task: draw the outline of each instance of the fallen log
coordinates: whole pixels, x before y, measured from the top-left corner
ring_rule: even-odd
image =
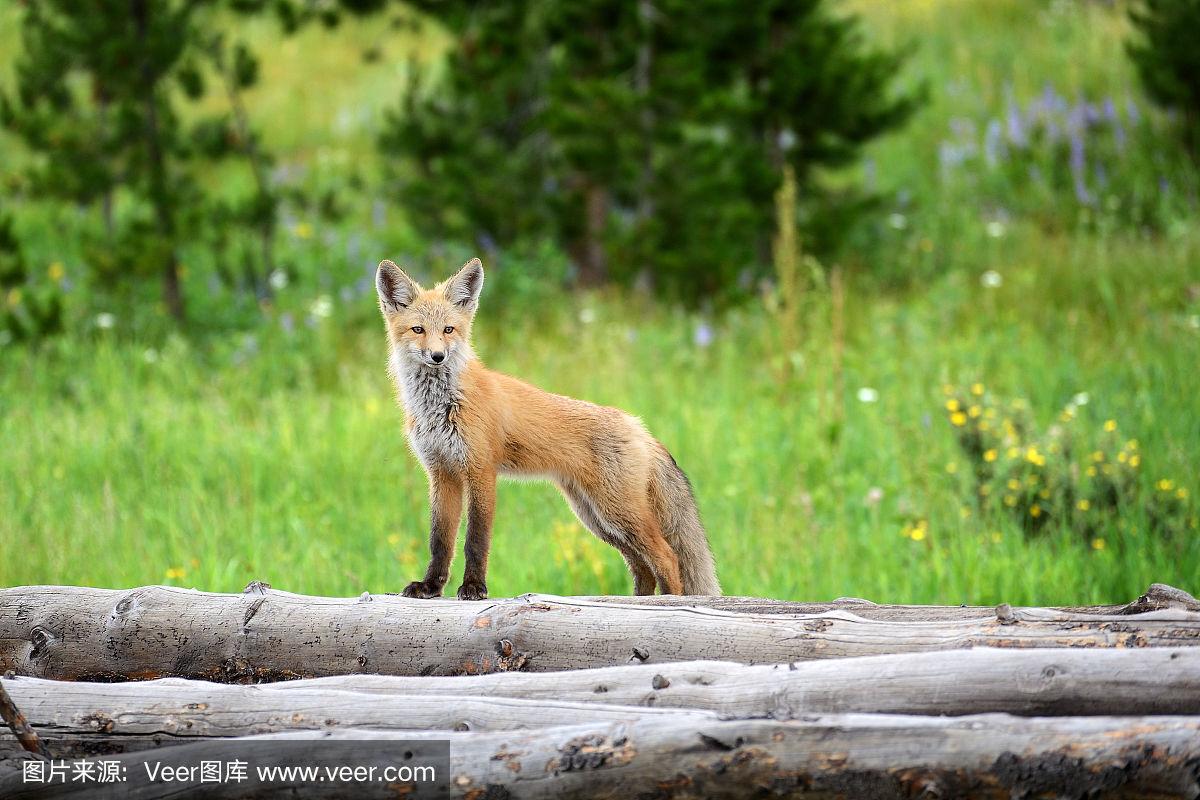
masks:
[[[181,679],[168,679],[114,684],[54,681],[34,678],[19,678],[0,681],[12,694],[55,758],[93,754],[128,752],[210,738],[227,738],[293,730],[325,730],[341,728],[407,731],[514,730],[588,723],[600,724],[666,716],[684,725],[719,719],[713,712],[692,709],[635,707],[544,698],[534,699],[464,695],[362,693],[293,682],[278,684],[285,691],[266,691],[256,685],[227,685]],[[0,734],[0,748],[13,738]]]
[[[410,677],[375,675],[338,676],[259,685],[263,691],[288,691],[297,685],[386,695],[395,694],[501,697],[708,710],[727,718],[794,718],[804,714],[860,712],[957,716],[990,712],[1029,716],[1200,714],[1200,648],[1098,649],[1027,649],[976,648],[949,652],[896,654],[776,665],[754,665],[706,661],[637,665],[545,673],[514,672],[452,677]]]
[[[451,734],[449,772],[432,785],[417,785],[410,797],[616,798],[629,796],[739,798],[749,796],[990,797],[1003,798],[1033,796],[1194,797],[1200,790],[1200,720],[1193,717],[1101,717],[1019,718],[996,714],[954,718],[877,715],[831,715],[796,721],[704,721],[682,725],[670,718],[546,728],[520,732]],[[347,762],[343,751],[332,752],[330,744],[350,739],[360,747],[378,738],[403,742],[407,757],[447,737],[439,734],[348,730],[276,734],[245,739],[203,742],[156,750],[151,757],[174,764],[191,765],[253,752],[251,769],[277,763],[340,767]],[[12,768],[0,778],[0,795],[14,800],[52,796],[144,800],[181,796],[179,783],[63,784],[51,795],[44,786],[28,786]],[[348,785],[294,780],[253,787],[257,797],[346,797]],[[354,784],[353,797],[395,797],[407,788],[378,781]],[[205,784],[205,798],[241,798],[252,788],[245,783]],[[135,778],[147,754],[126,754],[114,758]]]
[[[446,677],[344,676],[246,686],[234,686],[172,678],[132,683],[75,683],[24,677],[0,681],[57,756],[130,751],[208,737],[233,737],[296,729],[367,728],[397,730],[507,730],[649,717],[676,709],[713,713],[719,717],[792,719],[816,713],[867,712],[961,715],[996,711],[1024,715],[1105,715],[1200,714],[1200,647],[1138,650],[1023,650],[977,649],[951,652],[891,655],[785,665],[749,666],[726,662],[690,662],[546,673],[499,673],[483,676]]]
[[[668,595],[641,596],[604,595],[582,597],[578,599],[613,605],[650,605],[656,607],[675,607],[692,606],[743,613],[766,614],[818,614],[836,610],[848,610],[865,619],[899,621],[972,619],[990,614],[995,608],[988,606],[969,606],[885,605],[859,598],[844,597],[825,603],[802,602],[752,597],[724,596],[707,597]],[[1085,614],[1120,615],[1142,613],[1153,610],[1174,609],[1200,612],[1200,600],[1177,588],[1154,582],[1143,595],[1128,604],[1058,607],[1054,610]]]
[[[817,614],[742,614],[703,608],[621,604],[545,596],[471,602],[365,595],[357,599],[311,597],[264,589],[242,594],[214,594],[170,587],[119,590],[42,586],[0,590],[0,671],[54,679],[107,681],[175,676],[242,683],[356,673],[423,675],[553,670],[712,659],[758,664],[907,652],[947,651],[980,646],[1015,648],[1139,648],[1200,645],[1200,613],[1174,607],[1128,615],[1002,606],[970,619],[889,621],[865,618],[844,608]]]

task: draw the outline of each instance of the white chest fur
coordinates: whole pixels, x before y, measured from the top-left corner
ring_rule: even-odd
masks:
[[[413,450],[426,467],[435,466],[460,467],[465,465],[467,450],[465,441],[456,421],[456,413],[463,397],[457,385],[456,371],[448,368],[434,369],[419,365],[397,365],[393,370],[408,420],[408,435]]]

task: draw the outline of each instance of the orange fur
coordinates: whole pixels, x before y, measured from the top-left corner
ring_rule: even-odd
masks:
[[[483,268],[475,258],[449,280],[425,291],[391,262],[382,262],[376,279],[391,351],[390,368],[400,390],[410,442],[431,481],[431,562],[424,579],[406,587],[407,596],[438,597],[448,577],[464,489],[468,509],[467,566],[459,597],[474,599],[486,596],[486,567],[495,507],[495,484],[498,476],[543,477],[556,483],[586,527],[621,552],[631,570],[637,594],[652,594],[656,582],[662,593],[720,593],[712,561],[686,479],[664,447],[648,433],[639,420],[621,411],[546,392],[484,366],[470,350],[470,331],[483,281]]]

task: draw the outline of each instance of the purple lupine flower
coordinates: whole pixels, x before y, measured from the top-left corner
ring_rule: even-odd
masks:
[[[1126,115],[1129,121],[1133,125],[1137,125],[1140,120],[1140,111],[1138,106],[1135,102],[1132,97],[1127,97],[1126,102]]]
[[[359,259],[361,251],[362,236],[356,231],[347,236],[346,247],[347,261],[352,262]]]
[[[939,143],[938,152],[940,170],[943,180],[956,168],[962,163],[962,159],[960,150],[948,141],[944,140]]]
[[[990,167],[995,167],[1003,156],[1002,127],[1001,123],[998,119],[994,118],[989,121],[986,129],[984,149],[986,163]]]
[[[1096,201],[1086,186],[1086,164],[1084,120],[1085,111],[1081,103],[1072,109],[1068,119],[1069,149],[1069,164],[1072,175],[1075,194],[1079,202],[1086,205],[1093,205]]]
[[[290,335],[295,331],[295,325],[293,315],[289,312],[284,312],[280,317],[280,325],[285,334]]]
[[[1020,148],[1025,148],[1028,144],[1028,139],[1023,118],[1017,104],[1009,100],[1006,117],[1008,139],[1010,143]]]
[[[1098,188],[1102,190],[1108,186],[1108,175],[1103,163],[1097,162],[1094,166],[1094,172]]]
[[[352,287],[344,286],[339,290],[339,295],[343,303],[349,304],[354,298],[354,291]]]
[[[706,322],[702,321],[695,326],[693,340],[695,345],[701,348],[706,348],[711,345],[715,337],[712,327]]]
[[[1111,127],[1115,144],[1118,154],[1123,154],[1125,149],[1126,139],[1125,131],[1118,114],[1112,97],[1106,97],[1102,105],[1104,118],[1108,121]]]
[[[372,279],[363,277],[359,279],[355,284],[354,289],[358,296],[363,296],[367,294],[371,291],[372,283]]]

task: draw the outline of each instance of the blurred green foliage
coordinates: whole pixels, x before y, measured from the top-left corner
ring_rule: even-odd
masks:
[[[1126,602],[1156,579],[1193,589],[1200,539],[1194,532],[1200,375],[1200,271],[1196,166],[1176,134],[1178,118],[1147,101],[1133,63],[1113,56],[1136,33],[1123,4],[991,0],[987,3],[846,1],[868,51],[908,53],[889,81],[896,97],[926,96],[904,126],[866,142],[848,162],[812,175],[823,193],[799,191],[794,237],[782,208],[774,252],[759,252],[762,229],[749,205],[720,232],[700,198],[678,207],[714,246],[753,253],[754,267],[724,276],[743,303],[686,310],[662,281],[566,293],[575,269],[555,223],[506,247],[451,216],[460,233],[427,236],[434,196],[396,187],[411,166],[376,144],[405,122],[406,85],[428,103],[448,84],[459,33],[405,5],[313,23],[215,6],[205,31],[223,36],[228,74],[237,75],[237,43],[257,60],[257,81],[238,93],[278,204],[274,215],[261,214],[254,163],[243,147],[216,158],[217,143],[238,144],[234,106],[208,50],[171,96],[181,128],[198,134],[186,171],[203,209],[175,243],[190,320],[181,328],[158,299],[157,274],[125,279],[163,253],[153,215],[118,191],[111,239],[100,202],[63,201],[31,187],[46,154],[0,130],[0,184],[12,223],[0,252],[4,306],[26,325],[27,301],[58,304],[64,336],[0,339],[0,548],[0,584],[54,582],[128,586],[160,581],[236,591],[256,577],[292,590],[347,594],[400,587],[422,568],[428,515],[425,477],[407,450],[385,371],[385,347],[370,277],[380,257],[394,258],[425,282],[478,254],[489,270],[475,344],[487,363],[555,391],[621,407],[642,417],[691,475],[729,592],[815,599],[857,594],[886,602]],[[496,594],[628,592],[620,556],[587,535],[548,485],[502,485],[490,584]],[[954,385],[969,420],[975,382],[1019,430],[1017,458],[963,446],[940,387]],[[0,3],[0,92],[16,92],[27,4]],[[620,236],[631,201],[621,200],[606,228],[613,282],[639,272],[637,245]],[[707,147],[698,180],[729,181],[721,148]],[[263,271],[260,223],[273,223],[274,270]],[[1007,506],[1008,481],[1043,473],[1051,489],[1022,486]],[[499,180],[474,186],[515,204],[522,198]],[[1059,416],[1083,392],[1089,397],[1068,427]],[[1113,464],[1112,490],[1088,467]],[[1049,455],[1070,429],[1070,458]],[[504,177],[509,152],[495,149],[497,174]],[[185,92],[197,76],[206,90],[197,100]],[[776,276],[757,272],[775,256]]]
[[[1127,50],[1149,95],[1162,106],[1177,111],[1182,117],[1181,124],[1195,157],[1200,158],[1200,49],[1195,46],[1200,30],[1200,0],[1139,0],[1130,6],[1130,17],[1139,35],[1128,43]]]
[[[511,3],[437,2],[416,4],[450,29],[457,39],[443,75],[406,86],[402,105],[390,115],[379,144],[392,159],[396,191],[421,231],[428,236],[507,248],[528,238],[552,240],[569,255],[584,286],[640,278],[687,302],[726,300],[768,273],[774,197],[785,163],[795,170],[804,208],[853,205],[854,193],[832,192],[820,179],[821,170],[850,163],[866,142],[901,124],[918,105],[918,94],[898,94],[891,85],[903,57],[867,45],[854,15],[838,14],[821,0],[744,3],[731,1],[526,0]],[[833,244],[853,214],[823,214],[814,246]]]

